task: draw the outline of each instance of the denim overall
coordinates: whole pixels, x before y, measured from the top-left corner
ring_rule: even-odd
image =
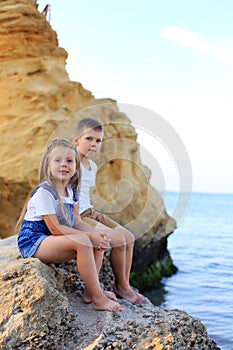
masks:
[[[51,234],[48,228],[43,220],[37,221],[33,221],[23,220],[18,236],[18,247],[20,251],[22,257],[25,258],[32,257],[35,253],[38,247],[43,240]],[[61,212],[58,216],[58,220],[60,224],[66,226],[73,227],[75,219],[73,211],[73,204],[64,203],[65,209],[65,213]],[[58,201],[57,194],[51,186],[45,182],[36,187],[32,192],[31,197],[33,196],[40,187],[42,187],[50,192],[53,196],[56,201]],[[73,189],[73,199],[76,203],[78,199],[76,192]]]

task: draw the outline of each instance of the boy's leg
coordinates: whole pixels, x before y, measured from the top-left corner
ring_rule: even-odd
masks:
[[[111,263],[116,280],[121,282],[125,287],[128,283],[126,279],[126,241],[123,235],[115,230],[114,228],[110,228],[106,225],[105,225],[100,221],[108,222],[105,215],[96,211],[90,208],[88,212],[89,215],[81,215],[82,220],[96,228],[97,230],[109,233],[111,241],[110,243],[112,247],[111,251],[110,258]],[[111,226],[117,227],[117,223],[116,223],[110,219]]]
[[[125,276],[128,282],[129,280],[131,267],[132,263],[133,253],[134,241],[135,239],[133,233],[132,233],[123,227],[103,213],[99,212],[92,208],[89,208],[86,217],[81,215],[84,221],[99,229],[104,228],[97,223],[100,223],[109,228],[111,228],[119,234],[113,236],[113,232],[111,230],[111,241],[112,247],[119,247],[124,245],[126,249],[124,251],[124,261],[121,260],[124,265]],[[115,256],[116,251],[112,250],[110,258],[112,265],[115,266]],[[116,265],[119,269],[124,268],[117,265],[119,264],[116,261]],[[118,257],[116,257],[116,260],[118,260]]]
[[[122,234],[125,238],[126,244],[126,248],[125,252],[126,256],[125,263],[125,270],[126,278],[129,282],[131,268],[133,256],[134,240],[134,235],[129,231],[122,227],[123,226],[117,225],[114,230],[119,234]]]
[[[115,277],[115,283],[113,289],[118,296],[127,299],[131,303],[136,305],[141,304],[145,300],[144,296],[132,289],[129,282],[129,277],[131,266],[133,249],[134,241],[131,236],[132,235],[127,235],[128,239],[128,243],[120,228],[118,229],[110,229],[105,227],[99,223],[95,227],[102,231],[108,232],[111,240],[111,246],[112,246],[110,258],[111,263]]]

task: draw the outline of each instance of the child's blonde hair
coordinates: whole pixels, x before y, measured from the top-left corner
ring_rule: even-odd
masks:
[[[78,194],[80,186],[81,180],[81,174],[80,161],[78,153],[76,149],[73,144],[66,140],[61,138],[62,139],[54,139],[47,147],[41,159],[39,171],[39,184],[46,182],[54,189],[63,213],[65,213],[65,206],[56,190],[54,183],[54,180],[49,168],[50,155],[53,149],[57,147],[62,147],[70,149],[74,151],[75,157],[76,167],[76,171],[70,180],[69,183],[72,189]],[[15,228],[16,233],[20,227],[27,209],[27,205],[30,198],[34,189],[32,189],[29,193],[24,204],[23,208]]]

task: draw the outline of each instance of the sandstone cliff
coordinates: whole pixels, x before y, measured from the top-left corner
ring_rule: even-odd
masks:
[[[107,213],[122,224],[128,226],[136,236],[136,242],[133,268],[140,274],[150,265],[158,261],[165,261],[169,256],[167,249],[167,237],[175,228],[176,224],[174,220],[167,215],[162,199],[158,193],[150,184],[150,172],[141,162],[136,132],[127,116],[120,112],[116,102],[110,99],[96,100],[89,90],[84,89],[80,83],[70,81],[65,69],[67,55],[66,51],[58,46],[57,36],[43,14],[38,11],[36,0],[0,0],[0,92],[1,96],[0,121],[0,197],[1,206],[0,217],[0,236],[4,237],[14,234],[14,227],[20,212],[27,193],[37,182],[38,167],[43,150],[49,140],[59,136],[70,139],[76,122],[84,116],[90,115],[102,121],[104,125],[105,135],[102,152],[97,160],[99,167],[96,190],[92,194],[93,202],[98,209]],[[140,256],[144,258],[139,260]]]

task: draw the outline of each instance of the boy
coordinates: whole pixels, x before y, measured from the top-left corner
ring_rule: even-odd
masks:
[[[110,257],[111,264],[115,277],[115,282],[113,289],[116,295],[127,300],[134,305],[140,305],[146,298],[134,290],[129,283],[130,271],[132,262],[134,242],[134,235],[129,231],[105,215],[95,210],[91,204],[90,199],[90,188],[95,185],[95,181],[97,170],[97,165],[90,159],[100,152],[103,135],[103,130],[102,126],[97,120],[90,118],[85,118],[79,121],[75,129],[75,135],[73,139],[73,142],[79,154],[81,163],[82,177],[79,196],[79,211],[83,221],[85,221],[104,232],[108,233],[110,238],[112,247]],[[98,273],[100,270],[101,262],[96,262]],[[86,300],[88,303],[88,295]]]

